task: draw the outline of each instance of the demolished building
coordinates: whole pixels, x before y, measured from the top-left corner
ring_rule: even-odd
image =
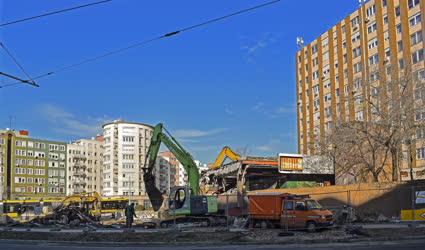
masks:
[[[238,215],[246,213],[246,198],[247,192],[252,191],[281,188],[296,187],[334,185],[335,179],[332,161],[318,157],[309,157],[300,155],[284,154],[280,154],[276,157],[257,157],[249,156],[239,160],[224,164],[219,169],[213,169],[203,172],[201,182],[201,186],[203,186],[205,193],[214,193],[219,195],[219,205],[220,209],[228,209],[231,214]]]

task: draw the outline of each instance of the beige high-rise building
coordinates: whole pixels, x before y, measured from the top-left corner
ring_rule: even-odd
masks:
[[[317,144],[337,121],[359,121],[373,119],[373,111],[367,101],[367,97],[376,96],[380,89],[389,89],[386,83],[393,79],[397,79],[404,69],[411,69],[412,76],[422,81],[425,79],[424,62],[424,18],[425,0],[371,0],[362,5],[358,10],[346,17],[315,40],[300,49],[297,53],[296,58],[298,133],[298,151],[303,154],[311,155],[315,154]],[[415,179],[425,178],[425,149],[423,144],[418,144],[413,150],[414,160],[413,164]],[[414,92],[415,97],[424,100],[424,92]],[[425,110],[416,115],[415,119],[425,119]],[[417,138],[422,140],[425,136],[425,131],[418,131]],[[409,179],[409,175],[402,171],[402,178]],[[394,93],[392,89],[388,94],[390,98]],[[375,74],[376,71],[385,73]]]
[[[68,166],[67,177],[67,195],[86,192],[97,192],[101,195],[102,189],[103,149],[103,140],[100,136],[96,138],[88,139],[82,139],[67,145],[68,154],[67,155]]]

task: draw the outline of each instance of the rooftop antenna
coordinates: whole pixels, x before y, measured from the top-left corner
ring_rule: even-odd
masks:
[[[301,37],[297,37],[297,45],[300,49],[304,47],[304,39]]]
[[[368,1],[366,0],[358,0],[359,5],[360,7]]]
[[[12,115],[9,115],[9,127],[12,131],[12,119],[13,119]]]

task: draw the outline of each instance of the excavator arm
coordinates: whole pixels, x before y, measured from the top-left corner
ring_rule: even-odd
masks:
[[[211,169],[215,170],[221,167],[221,166],[227,158],[231,159],[233,161],[237,161],[241,159],[240,155],[234,152],[230,147],[226,146],[221,150],[215,161],[211,167]]]
[[[152,174],[155,167],[155,163],[162,143],[171,151],[176,158],[183,166],[188,176],[189,186],[191,190],[192,194],[196,195],[200,193],[199,182],[200,177],[197,166],[193,160],[192,156],[178,143],[176,139],[169,134],[163,126],[161,123],[155,126],[148,151],[145,161],[143,177],[144,179],[146,190],[154,210],[158,211],[163,202],[163,197],[161,191],[155,186],[155,176]]]

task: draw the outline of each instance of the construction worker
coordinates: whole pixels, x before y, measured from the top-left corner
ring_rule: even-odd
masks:
[[[133,220],[134,222],[134,217],[138,218],[137,217],[135,213],[135,210],[134,203],[130,203],[132,204],[126,206],[125,212],[126,220],[126,226],[127,228],[131,228],[132,226]]]

